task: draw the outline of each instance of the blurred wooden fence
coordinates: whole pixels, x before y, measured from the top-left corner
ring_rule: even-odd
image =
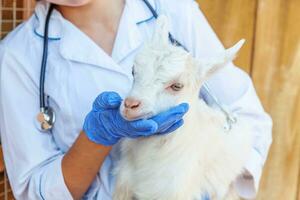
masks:
[[[3,37],[19,24],[23,22],[24,19],[31,15],[33,6],[34,6],[35,2],[35,0],[0,0],[0,28],[0,39]]]
[[[273,141],[268,160],[265,167],[257,200],[300,200],[300,0],[197,0],[201,8],[226,47],[228,47],[233,44],[241,38],[246,38],[247,44],[244,46],[235,63],[249,73],[254,81],[256,88],[265,108],[271,115],[274,122]],[[11,8],[6,10],[0,9],[0,38],[9,31],[25,17],[31,12],[29,8],[33,5],[31,0],[0,0],[0,8],[6,7]],[[2,188],[0,191],[0,199],[4,198]],[[6,187],[4,181],[0,181],[0,184]],[[4,176],[0,174],[0,179],[3,180]]]
[[[273,141],[268,160],[265,167],[257,200],[300,200],[300,0],[198,0],[200,7],[205,14],[225,46],[228,47],[233,44],[241,38],[246,38],[247,43],[239,55],[235,63],[250,74],[254,82],[256,88],[265,108],[271,115],[274,122],[273,137]]]

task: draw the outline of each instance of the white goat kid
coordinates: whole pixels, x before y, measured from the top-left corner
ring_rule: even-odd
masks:
[[[226,132],[223,127],[226,123],[226,119],[222,112],[207,106],[205,102],[198,97],[200,87],[205,80],[232,60],[242,45],[244,41],[241,41],[234,46],[212,59],[206,60],[197,60],[181,48],[171,45],[168,40],[168,22],[166,17],[162,16],[157,20],[157,26],[152,40],[148,42],[138,54],[135,61],[134,70],[134,82],[131,92],[125,100],[126,106],[122,103],[120,111],[125,119],[132,120],[143,118],[147,118],[178,104],[186,101],[190,106],[188,113],[184,116],[185,124],[171,134],[137,139],[124,139],[121,144],[121,158],[114,171],[116,178],[116,188],[113,196],[113,200],[191,200],[198,199],[201,194],[207,193],[213,199],[235,199],[230,186],[236,177],[243,172],[243,167],[248,154],[251,148],[251,135],[250,130],[240,119],[233,126],[230,132]]]

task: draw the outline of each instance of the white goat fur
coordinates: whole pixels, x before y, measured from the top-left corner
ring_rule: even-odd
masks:
[[[235,55],[242,45],[243,41],[216,56],[215,58],[206,60],[197,60],[181,48],[169,44],[168,37],[168,21],[166,17],[162,16],[158,19],[152,40],[148,42],[137,56],[135,62],[135,81],[129,96],[140,100],[142,105],[139,111],[142,117],[148,117],[165,110],[182,102],[187,102],[191,106],[188,112],[184,117],[184,125],[172,133],[167,135],[150,137],[138,139],[124,139],[121,143],[121,158],[114,171],[116,178],[116,188],[113,196],[113,200],[130,200],[134,199],[143,200],[190,200],[199,199],[199,195],[207,193],[214,199],[220,200],[237,198],[230,186],[237,176],[242,173],[246,158],[250,151],[252,142],[250,129],[240,120],[234,125],[230,132],[226,132],[223,127],[226,122],[225,116],[220,111],[207,106],[198,96],[200,86],[210,76],[234,59]],[[175,81],[184,84],[184,88],[180,91],[176,92],[166,88]],[[123,103],[120,110],[122,114],[125,109]]]

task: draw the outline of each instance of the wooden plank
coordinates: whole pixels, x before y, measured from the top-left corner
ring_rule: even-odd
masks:
[[[253,79],[259,95],[266,109],[270,112],[274,122],[273,137],[273,142],[268,161],[265,166],[259,194],[257,200],[275,199],[281,199],[296,200],[299,187],[300,149],[300,125],[298,121],[300,117],[300,28],[299,24],[300,18],[299,12],[300,4],[300,0],[259,0],[258,5],[257,24],[256,28],[253,69]]]
[[[3,173],[5,168],[4,163],[3,154],[2,150],[2,146],[0,144],[0,173]]]
[[[235,59],[235,64],[243,69],[249,73],[251,70],[253,41],[254,35],[255,18],[256,10],[256,0],[197,0],[200,6],[200,8],[204,13],[215,31],[223,43],[225,47],[229,47],[242,38],[246,38],[246,44],[241,50],[236,60]]]
[[[298,182],[298,191],[297,200],[300,200],[300,169],[299,167],[299,171]]]
[[[3,15],[2,11],[1,7],[2,9],[2,0],[0,0],[0,41],[2,37],[2,15]]]
[[[29,17],[31,16],[33,8],[35,3],[34,4],[34,0],[23,0],[23,8],[25,9],[23,13],[23,19],[25,19],[25,20]]]

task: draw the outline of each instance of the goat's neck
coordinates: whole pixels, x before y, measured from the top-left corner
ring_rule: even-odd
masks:
[[[185,117],[185,127],[202,127],[211,123],[213,123],[218,126],[223,127],[223,126],[225,122],[225,118],[223,114],[218,110],[214,109],[210,107],[205,103],[203,99],[199,99],[199,98],[200,97],[197,96],[189,98],[189,102],[190,108],[188,112]]]

